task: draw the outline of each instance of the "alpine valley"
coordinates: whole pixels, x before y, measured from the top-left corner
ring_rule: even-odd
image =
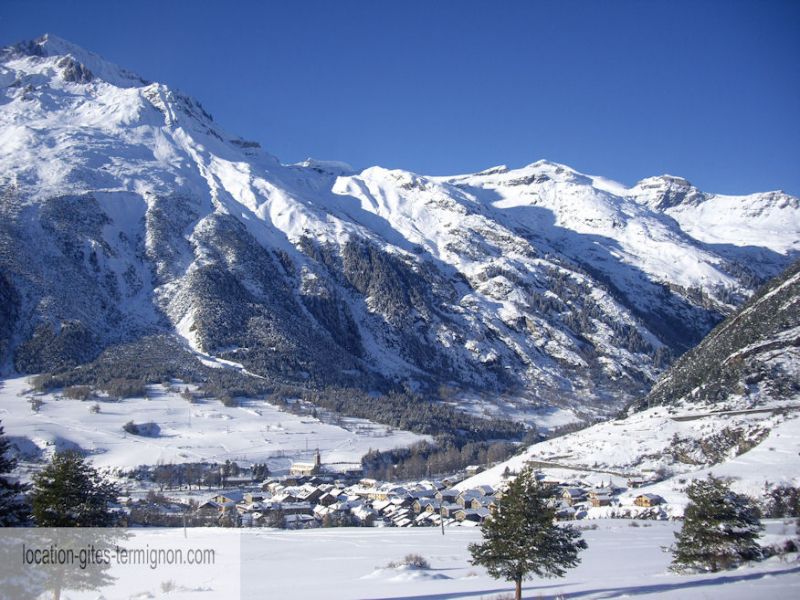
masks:
[[[680,177],[658,175],[628,186],[542,160],[514,170],[501,165],[475,174],[430,177],[376,166],[357,172],[344,163],[313,160],[285,165],[252,142],[224,131],[196,100],[162,84],[150,82],[61,39],[50,35],[4,49],[0,55],[0,365],[4,376],[39,374],[44,389],[83,385],[108,390],[132,381],[150,384],[175,378],[206,388],[207,393],[239,397],[285,391],[340,413],[434,435],[444,421],[488,439],[519,433],[519,423],[546,424],[548,415],[569,414],[567,421],[606,418],[632,403],[666,405],[667,380],[642,401],[662,372],[800,256],[800,205],[797,198],[778,191],[738,196],[707,194]]]

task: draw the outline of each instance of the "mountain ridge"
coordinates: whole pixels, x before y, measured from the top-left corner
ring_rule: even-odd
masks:
[[[147,81],[53,36],[5,49],[1,55],[0,156],[0,294],[13,299],[0,327],[0,363],[6,373],[70,370],[113,346],[166,332],[176,336],[201,358],[231,363],[271,380],[318,388],[333,384],[366,390],[395,385],[432,394],[441,385],[491,398],[499,394],[520,398],[524,412],[549,404],[590,412],[614,410],[647,390],[671,357],[688,349],[752,293],[759,282],[783,269],[800,250],[798,198],[775,192],[738,197],[706,194],[692,187],[682,197],[685,179],[663,186],[625,186],[545,160],[517,169],[494,167],[476,174],[432,177],[374,166],[355,174],[341,163],[310,160],[285,166],[254,143],[224,132],[195,99]],[[736,235],[745,221],[752,245],[742,245]],[[490,398],[480,410],[503,413],[503,407]]]

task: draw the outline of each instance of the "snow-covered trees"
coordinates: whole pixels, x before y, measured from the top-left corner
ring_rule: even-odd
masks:
[[[118,489],[105,479],[76,452],[66,452],[54,455],[51,463],[34,476],[34,487],[31,498],[35,523],[40,527],[112,527],[117,521],[117,516],[108,506],[117,500]]]
[[[521,599],[521,582],[533,575],[541,577],[563,576],[567,569],[576,566],[580,561],[577,553],[587,547],[579,531],[570,526],[557,526],[554,521],[555,509],[547,502],[552,496],[551,490],[537,481],[532,469],[528,466],[509,485],[492,516],[486,520],[482,528],[484,543],[469,545],[473,564],[484,566],[492,577],[515,581],[516,587],[516,599]]]
[[[676,571],[701,570],[714,572],[733,567],[743,561],[756,559],[761,556],[761,549],[756,541],[762,529],[757,510],[747,497],[731,491],[728,482],[710,475],[707,480],[695,480],[686,489],[690,502],[685,511],[685,519],[681,531],[676,533],[676,543],[671,549],[673,553],[672,569]]]
[[[16,481],[9,480],[4,475],[12,472],[16,466],[16,460],[8,456],[10,443],[4,435],[3,427],[0,423],[0,527],[10,527],[26,525],[31,511],[24,497],[27,486]]]

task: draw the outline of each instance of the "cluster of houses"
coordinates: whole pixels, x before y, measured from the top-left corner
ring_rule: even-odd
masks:
[[[323,472],[318,452],[312,462],[294,464],[288,476],[270,479],[257,486],[245,486],[218,491],[200,503],[190,505],[173,502],[163,508],[166,519],[157,520],[163,524],[172,523],[180,519],[193,525],[216,525],[238,527],[275,527],[295,529],[334,526],[385,526],[408,527],[431,526],[478,526],[495,510],[504,490],[484,485],[461,491],[453,487],[457,480],[429,480],[403,484],[382,483],[371,479],[348,478]],[[590,487],[581,483],[548,479],[544,473],[538,472],[537,476],[543,483],[554,486],[556,492],[553,501],[557,519],[567,520],[585,518],[592,507],[619,506],[619,494],[626,489],[609,484],[598,487]],[[640,507],[654,507],[664,502],[663,498],[652,494],[640,494],[633,502]],[[629,481],[629,488],[637,486],[638,481]],[[135,515],[152,513],[139,511]]]
[[[402,527],[452,525],[475,526],[483,522],[496,507],[498,495],[491,486],[483,486],[463,492],[448,487],[445,481],[423,481],[408,485],[382,484],[370,479],[362,479],[350,486],[340,480],[332,481],[330,477],[314,475],[300,478],[294,476],[266,481],[258,491],[227,490],[219,492],[198,505],[194,514],[216,524],[249,527],[271,526],[293,529],[326,526],[393,526]]]

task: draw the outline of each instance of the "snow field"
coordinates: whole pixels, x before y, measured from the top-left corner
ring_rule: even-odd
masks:
[[[511,583],[490,578],[482,568],[469,565],[468,543],[481,541],[479,530],[448,530],[443,537],[438,529],[401,529],[347,528],[303,531],[241,530],[241,598],[290,598],[299,600],[402,599],[450,600],[504,597],[514,589]],[[523,584],[523,598],[567,598],[600,599],[626,597],[695,600],[714,598],[748,600],[758,597],[790,598],[800,595],[800,570],[794,554],[715,574],[679,575],[668,571],[671,555],[661,549],[672,544],[678,522],[640,522],[640,527],[631,527],[629,521],[607,520],[595,522],[599,527],[582,532],[589,548],[581,554],[582,562],[562,579],[534,579]],[[182,581],[180,575],[166,576],[160,570],[149,578],[133,577],[133,572],[123,570],[114,590],[103,590],[104,599],[163,597],[159,587],[162,579],[173,579],[176,589],[167,596],[174,600],[223,598],[230,583],[224,578]],[[399,560],[409,553],[419,554],[429,561],[431,569],[387,568],[388,563]],[[772,520],[768,525],[767,540],[771,542],[791,536],[795,526]],[[224,562],[226,545],[221,545],[220,560]],[[93,595],[70,595],[75,598],[97,598]],[[203,531],[189,530],[189,539]]]
[[[44,401],[38,413],[32,412],[28,399],[32,396],[25,378],[3,380],[0,389],[0,417],[6,433],[23,453],[35,456],[52,451],[72,448],[84,450],[97,467],[126,468],[144,464],[200,462],[223,462],[227,459],[248,463],[265,461],[273,472],[285,471],[294,460],[307,460],[318,447],[324,463],[357,463],[370,448],[384,450],[411,444],[426,438],[409,432],[395,430],[361,419],[341,418],[341,426],[323,423],[309,416],[297,416],[283,411],[264,401],[244,399],[239,407],[226,407],[217,399],[199,399],[191,404],[177,393],[158,386],[148,386],[148,398],[134,398],[118,401],[97,401],[101,411],[95,414],[89,410],[96,402],[65,399],[53,394],[38,396]],[[137,424],[153,422],[161,428],[158,437],[147,437],[127,434],[121,427],[131,419]]]

